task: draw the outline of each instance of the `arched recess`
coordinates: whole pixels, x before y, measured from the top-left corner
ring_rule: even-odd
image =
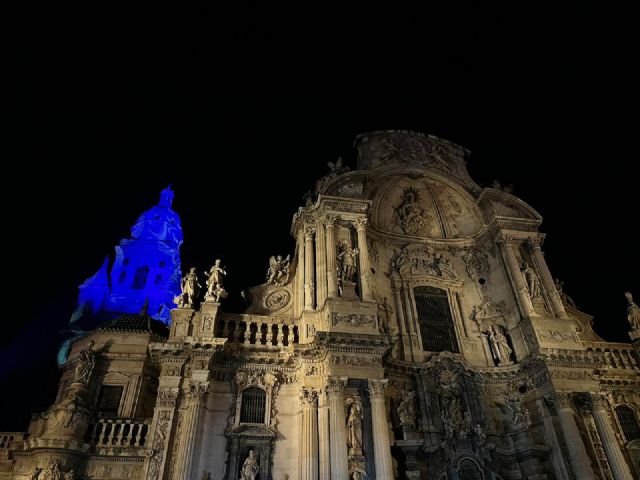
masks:
[[[626,443],[628,443],[636,440],[640,440],[640,424],[637,413],[633,408],[625,404],[620,404],[614,408],[617,421]]]

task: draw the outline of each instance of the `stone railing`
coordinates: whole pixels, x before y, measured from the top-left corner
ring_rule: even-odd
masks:
[[[593,352],[599,355],[603,355],[607,365],[612,368],[632,370],[640,369],[640,361],[632,345],[624,343],[596,342],[583,342],[583,346],[587,348],[587,352]]]
[[[130,450],[135,450],[145,446],[152,419],[125,419],[115,418],[113,419],[101,418],[94,424],[91,438],[95,447],[96,454],[116,454],[123,449]]]
[[[298,342],[299,337],[298,328],[293,319],[254,315],[226,315],[222,318],[218,319],[216,329],[215,336],[223,338],[227,338],[229,342],[237,342],[245,346],[273,348],[275,349],[285,347]]]

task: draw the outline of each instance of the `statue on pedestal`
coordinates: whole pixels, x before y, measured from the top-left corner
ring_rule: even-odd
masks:
[[[347,419],[348,435],[347,442],[350,455],[362,455],[362,411],[360,406],[357,401],[354,400],[348,407],[348,415]]]
[[[269,267],[266,278],[268,283],[278,286],[286,285],[289,279],[289,270],[290,258],[289,254],[284,260],[281,255],[276,256],[272,256],[269,261]]]
[[[492,325],[488,331],[488,337],[492,353],[492,354],[498,365],[508,365],[513,363],[511,357],[513,350],[509,345],[506,337],[502,332],[500,326]]]
[[[534,270],[530,267],[526,261],[522,263],[521,271],[525,279],[529,294],[531,299],[541,297],[540,281],[538,277]]]
[[[78,357],[78,362],[76,366],[74,379],[74,383],[78,383],[87,384],[95,366],[95,353],[92,348],[95,343],[92,339],[86,348],[81,351]]]
[[[187,275],[184,276],[181,282],[181,294],[174,299],[174,302],[180,307],[192,307],[202,287],[198,282],[198,278],[196,272],[196,268],[192,267]]]
[[[214,264],[207,273],[206,271],[205,274],[208,278],[206,282],[207,289],[207,293],[205,295],[205,301],[216,298],[214,293],[217,288],[222,289],[218,291],[223,291],[226,293],[223,288],[223,275],[226,275],[226,270],[220,265],[221,261],[220,259],[216,259]],[[226,298],[226,296],[217,296],[218,300],[213,300],[217,303],[220,298]]]
[[[632,331],[640,330],[640,308],[633,300],[632,294],[629,292],[625,292],[625,296],[628,302],[627,311],[627,318],[631,327]]]
[[[356,268],[355,257],[359,254],[359,250],[357,248],[353,248],[348,240],[343,240],[338,246],[338,250],[337,259],[341,282],[354,282],[355,278]]]
[[[241,475],[239,480],[256,480],[259,472],[259,467],[256,456],[254,455],[254,451],[250,449],[248,457],[245,460],[241,469]]]

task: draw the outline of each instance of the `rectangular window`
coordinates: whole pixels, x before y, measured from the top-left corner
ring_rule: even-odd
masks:
[[[117,417],[118,415],[120,403],[124,387],[122,386],[111,386],[103,385],[101,388],[98,400],[97,412],[100,417]]]
[[[433,287],[416,287],[414,292],[423,348],[424,351],[435,352],[447,351],[454,352],[459,352],[458,346],[456,341],[453,320],[448,302],[448,297],[446,291]]]

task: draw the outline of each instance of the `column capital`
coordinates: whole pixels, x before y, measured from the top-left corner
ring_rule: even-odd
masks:
[[[355,226],[358,231],[363,230],[365,230],[368,223],[368,219],[365,217],[361,217],[357,219],[356,219],[354,223]]]
[[[573,401],[573,392],[557,392],[556,397],[559,410],[564,410],[566,409],[573,410],[574,406]]]
[[[541,249],[542,244],[543,242],[543,238],[539,237],[535,237],[529,236],[526,241],[527,246],[532,249]]]
[[[189,403],[205,403],[207,399],[208,393],[208,384],[205,383],[189,384],[189,388],[186,393],[186,396]]]
[[[313,227],[305,227],[304,230],[304,237],[306,241],[312,240],[315,230]]]
[[[304,408],[309,408],[316,407],[318,402],[318,391],[311,387],[302,387],[299,395],[301,406]]]
[[[323,220],[326,227],[333,227],[338,218],[336,215],[327,214],[324,218]]]
[[[348,377],[344,376],[339,377],[337,376],[330,376],[328,379],[326,389],[328,393],[338,393],[343,392],[347,382]]]
[[[171,389],[161,389],[158,393],[156,402],[156,406],[167,408],[171,408],[176,406],[178,395],[178,391]]]
[[[368,379],[368,388],[370,397],[382,396],[388,384],[388,379]]]

